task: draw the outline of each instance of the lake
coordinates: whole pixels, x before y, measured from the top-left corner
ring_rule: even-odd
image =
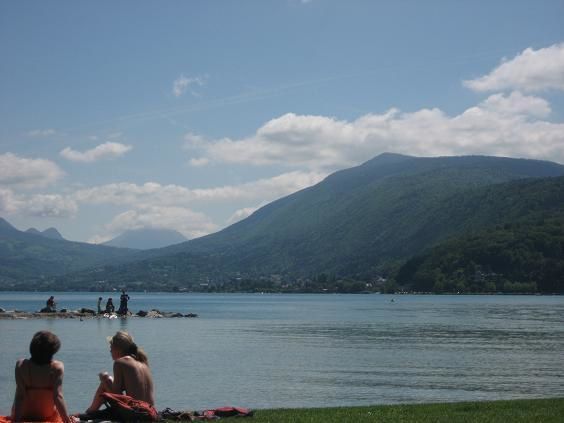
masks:
[[[527,398],[564,396],[564,296],[479,296],[256,294],[173,294],[131,293],[130,310],[157,308],[166,311],[193,312],[201,316],[196,319],[124,319],[0,320],[0,415],[9,413],[15,387],[13,372],[15,360],[28,356],[28,344],[36,330],[49,329],[60,337],[63,345],[56,357],[65,363],[64,392],[71,412],[83,411],[87,407],[98,384],[97,372],[111,370],[112,362],[105,338],[121,329],[129,331],[147,352],[155,379],[157,408],[194,409],[232,405],[260,408],[333,406]],[[49,294],[0,292],[0,308],[31,311],[42,308]],[[58,308],[95,308],[98,293],[55,293]],[[113,293],[116,306],[119,295]]]

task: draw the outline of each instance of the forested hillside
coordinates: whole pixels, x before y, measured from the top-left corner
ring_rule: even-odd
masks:
[[[528,220],[500,225],[444,243],[425,254],[411,259],[399,270],[396,281],[399,285],[406,289],[423,292],[488,292],[557,293],[564,292],[564,212],[550,217],[539,217]]]
[[[274,202],[264,207],[245,220],[215,234],[167,248],[142,253],[144,260],[123,265],[99,267],[57,279],[54,284],[81,287],[88,286],[95,280],[139,286],[151,289],[188,288],[236,284],[243,280],[271,280],[283,285],[299,284],[326,274],[332,280],[372,281],[383,277],[390,279],[405,261],[438,245],[446,240],[528,218],[534,213],[551,213],[562,208],[562,179],[553,177],[564,174],[564,166],[548,162],[487,157],[418,158],[386,154],[377,157],[361,166],[333,174],[317,185]],[[404,275],[402,283],[410,283]]]

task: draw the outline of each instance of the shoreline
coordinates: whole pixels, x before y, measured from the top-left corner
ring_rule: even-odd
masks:
[[[403,296],[407,295],[414,296],[545,296],[549,297],[554,296],[564,296],[564,292],[430,292],[408,291],[386,292],[372,291],[350,292],[318,291],[210,291],[173,291],[131,290],[128,289],[127,293],[140,294],[190,295],[285,295],[350,295],[354,296],[361,295],[382,295],[393,296],[391,295]],[[0,294],[12,294],[17,293],[30,294],[43,294],[50,295],[51,293],[60,294],[64,294],[68,293],[75,294],[115,294],[115,291],[59,290],[42,291],[40,290],[13,290],[0,288]]]
[[[110,314],[99,314],[89,311],[71,311],[49,312],[31,312],[15,310],[9,310],[7,311],[0,311],[0,320],[17,320],[40,319],[72,319],[87,320],[108,319],[153,318],[195,318],[199,315],[192,313],[182,314],[182,313],[159,311],[160,310],[140,311],[135,314],[124,315]]]

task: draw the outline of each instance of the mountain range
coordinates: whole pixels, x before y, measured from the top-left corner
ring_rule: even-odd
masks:
[[[43,231],[40,231],[33,227],[28,229],[25,232],[30,234],[42,236],[53,239],[60,240],[64,240],[64,239],[57,229],[53,227],[51,227]]]
[[[214,234],[161,249],[141,252],[126,263],[105,265],[56,278],[53,283],[83,288],[96,278],[105,280],[109,284],[130,284],[151,289],[192,288],[200,286],[227,286],[241,280],[273,280],[286,284],[300,284],[328,274],[333,279],[350,279],[364,281],[392,277],[406,261],[449,240],[502,224],[530,218],[534,214],[548,216],[564,208],[561,192],[564,166],[552,162],[480,156],[424,158],[390,154],[383,154],[359,166],[334,173],[318,184],[268,204],[246,219]]]
[[[44,280],[50,276],[63,274],[104,264],[123,262],[134,257],[136,251],[69,241],[63,239],[55,228],[40,232],[36,230],[19,231],[4,219],[0,217],[0,287],[4,289],[25,284],[26,289],[31,289],[37,281]]]

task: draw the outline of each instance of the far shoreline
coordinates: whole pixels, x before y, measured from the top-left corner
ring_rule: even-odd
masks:
[[[277,291],[214,291],[210,292],[206,291],[166,291],[136,290],[126,289],[128,293],[139,294],[148,294],[185,295],[194,294],[198,295],[202,294],[209,295],[247,294],[262,295],[303,295],[307,294],[320,295],[371,295],[404,296],[408,295],[413,296],[563,296],[564,292],[545,293],[531,292],[419,292],[415,291],[389,292],[368,291],[356,292],[326,292],[296,291],[283,292]],[[115,294],[119,293],[120,289],[109,291],[66,290],[51,290],[47,291],[41,290],[13,290],[0,288],[0,294],[4,293],[41,294],[49,295],[53,293],[58,294],[72,293],[77,294],[81,293],[94,295]]]

